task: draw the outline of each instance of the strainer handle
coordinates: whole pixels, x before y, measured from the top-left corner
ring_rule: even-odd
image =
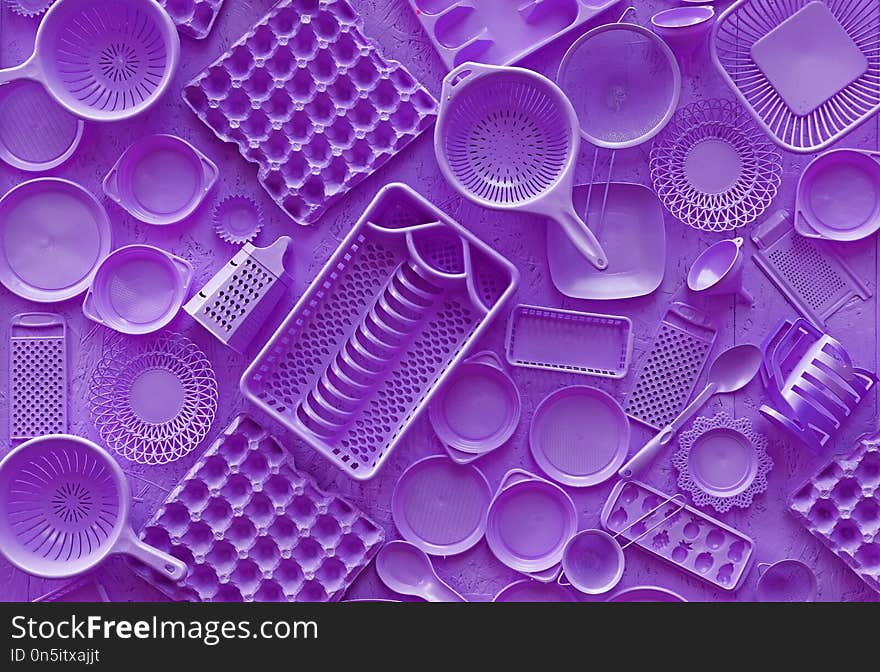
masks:
[[[10,68],[0,69],[0,85],[10,83],[22,79],[26,79],[38,81],[42,81],[42,74],[38,64],[34,56],[33,56],[21,64]]]
[[[183,579],[187,572],[187,565],[181,561],[149,545],[138,539],[132,530],[128,529],[122,534],[114,551],[129,554],[155,570],[167,578],[176,581]]]
[[[604,270],[608,267],[607,256],[602,246],[593,232],[574,210],[573,206],[568,206],[559,216],[553,218],[562,228],[576,248],[590,261],[593,266],[599,270]]]

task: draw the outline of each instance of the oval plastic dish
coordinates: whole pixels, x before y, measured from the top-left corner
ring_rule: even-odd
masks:
[[[140,221],[155,225],[166,225],[176,223],[191,215],[202,202],[217,180],[219,173],[217,166],[203,154],[189,143],[176,136],[160,134],[141,138],[130,146],[122,155],[104,179],[103,190],[108,196]]]
[[[514,382],[504,370],[500,358],[492,352],[486,351],[477,354],[461,363],[453,372],[429,405],[429,419],[436,434],[445,445],[459,451],[476,455],[481,455],[500,447],[511,437],[519,422],[521,411],[521,399]]]
[[[599,389],[586,386],[574,386],[560,389],[547,396],[538,406],[532,419],[529,435],[530,451],[542,471],[555,481],[572,487],[586,487],[602,483],[615,474],[623,463],[629,447],[630,429],[628,420],[621,406],[611,397]]]
[[[524,579],[512,583],[503,588],[491,601],[500,603],[511,602],[529,603],[574,602],[578,601],[568,589],[556,583],[546,583],[531,579]]]
[[[576,531],[578,520],[577,511],[571,498],[558,486],[524,470],[513,469],[505,475],[490,505],[486,529],[486,540],[495,557],[508,567],[531,575],[538,580],[549,581],[556,578],[566,544]],[[552,575],[540,574],[554,569]]]
[[[638,586],[625,589],[618,592],[609,598],[607,602],[635,603],[642,602],[670,603],[681,602],[688,602],[685,598],[671,590],[665,588],[652,586]]]
[[[803,236],[839,241],[853,241],[865,238],[880,229],[880,153],[849,149],[838,149],[821,154],[812,161],[803,172],[798,183],[795,219],[795,230]]]
[[[125,334],[144,334],[153,332],[167,325],[175,316],[186,298],[186,294],[192,280],[193,270],[189,262],[155,247],[146,245],[131,245],[116,250],[103,261],[97,271],[83,304],[83,312],[90,319]]]
[[[428,554],[437,555],[452,555],[466,551],[480,541],[485,531],[488,507],[493,495],[486,477],[476,467],[456,464],[445,456],[435,455],[417,461],[404,472],[396,484],[391,503],[393,521],[402,537]]]
[[[0,282],[12,292],[25,299],[41,302],[58,302],[75,297],[87,289],[99,264],[111,252],[111,224],[104,208],[85,188],[70,181],[56,178],[39,178],[18,185],[0,198]]]

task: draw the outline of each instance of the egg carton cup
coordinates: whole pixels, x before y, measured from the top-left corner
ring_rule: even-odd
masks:
[[[847,456],[838,457],[821,469],[801,487],[795,490],[789,501],[789,509],[807,530],[833,552],[870,587],[880,594],[880,431],[860,437],[856,450]]]
[[[385,58],[376,44],[363,34],[361,22],[352,6],[345,0],[322,0],[315,2],[284,0],[226,53],[191,82],[183,92],[184,101],[221,140],[235,144],[244,158],[258,166],[259,181],[277,204],[299,225],[313,224],[324,211],[433,124],[439,104],[401,64]]]
[[[172,600],[200,602],[232,602],[337,601],[383,545],[384,531],[347,500],[319,489],[310,476],[296,470],[293,460],[274,436],[252,418],[239,414],[180,482],[141,532],[141,538],[185,562],[188,568],[186,577],[175,583],[134,560],[135,571]]]
[[[753,559],[755,543],[750,537],[690,506],[683,507],[670,501],[670,496],[644,483],[635,480],[617,482],[602,509],[600,520],[603,528],[613,534],[621,533],[622,540],[634,541],[635,545],[687,573],[702,579],[719,588],[728,591],[736,590],[747,575]],[[658,519],[666,517],[663,523],[651,529]]]
[[[225,0],[159,0],[159,2],[168,13],[178,30],[180,34],[199,40],[208,37]]]

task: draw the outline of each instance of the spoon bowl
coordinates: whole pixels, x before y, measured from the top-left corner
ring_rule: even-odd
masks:
[[[427,554],[413,544],[405,541],[393,541],[386,544],[379,552],[376,558],[376,569],[380,579],[391,590],[400,594],[420,597],[428,601],[439,602],[465,601],[463,597],[438,577]]]
[[[758,374],[762,359],[762,353],[759,347],[752,344],[741,344],[728,349],[720,354],[709,367],[708,382],[716,385],[715,393],[730,393],[742,389]]]

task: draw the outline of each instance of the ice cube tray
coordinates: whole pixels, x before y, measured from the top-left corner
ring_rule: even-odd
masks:
[[[158,0],[167,12],[177,27],[179,33],[195,39],[203,39],[208,36],[225,0]]]
[[[141,538],[187,563],[188,573],[177,584],[134,560],[135,570],[169,597],[181,601],[338,601],[346,589],[380,549],[385,532],[347,500],[319,489],[310,476],[296,470],[292,460],[278,440],[253,419],[244,414],[237,417],[179,483],[141,532]]]
[[[717,332],[708,315],[690,305],[678,302],[672,305],[662,320],[654,339],[651,350],[644,358],[633,389],[627,397],[625,411],[633,419],[658,430],[667,425],[678,415],[688,401],[695,385],[701,374],[714,343]]]
[[[434,122],[438,103],[403,66],[384,57],[378,47],[363,34],[358,14],[346,0],[284,0],[226,53],[191,82],[184,90],[184,99],[201,120],[222,140],[236,144],[246,160],[257,164],[259,181],[279,206],[298,224],[313,224],[327,208],[382,165]]]
[[[506,354],[508,362],[516,366],[561,371],[601,377],[622,378],[627,374],[633,344],[632,323],[627,317],[564,310],[520,304],[514,308],[508,322],[506,338]]]
[[[59,434],[67,432],[67,373],[66,348],[66,324],[62,316],[49,313],[23,313],[13,317],[10,328],[9,373],[9,415],[10,441],[18,441],[50,434]]]
[[[643,535],[635,544],[650,553],[689,573],[725,590],[732,591],[737,589],[748,572],[752,559],[755,543],[750,537],[690,506],[674,513],[682,505],[671,501],[668,508],[662,507],[647,517],[645,513],[671,499],[668,495],[640,481],[618,481],[603,508],[600,519],[603,528],[612,533],[624,530],[621,539],[631,540]],[[669,515],[669,519],[648,534],[644,533],[661,518]],[[626,528],[641,517],[645,517],[627,530]]]
[[[780,209],[754,230],[751,237],[758,250],[753,256],[754,262],[770,279],[779,290],[800,313],[819,327],[824,327],[827,319],[854,298],[866,300],[872,296],[870,289],[854,272],[847,263],[834,249],[831,243],[798,235],[794,229],[790,212]]]
[[[242,378],[241,388],[245,396],[357,480],[371,478],[454,366],[463,358],[469,345],[484,332],[518,284],[518,273],[513,265],[406,185],[394,183],[382,189]]]
[[[880,592],[880,432],[860,437],[856,450],[849,455],[836,458],[791,495],[789,505],[791,511],[801,523],[875,591]]]
[[[409,0],[411,6],[443,61],[450,70],[467,61],[498,65],[507,65],[518,61],[557,38],[577,28],[619,2],[617,0]]]
[[[287,257],[292,239],[284,235],[266,248],[257,248],[248,242],[185,306],[185,311],[216,337],[219,341],[241,354],[260,330],[289,286],[291,279],[291,260]]]

